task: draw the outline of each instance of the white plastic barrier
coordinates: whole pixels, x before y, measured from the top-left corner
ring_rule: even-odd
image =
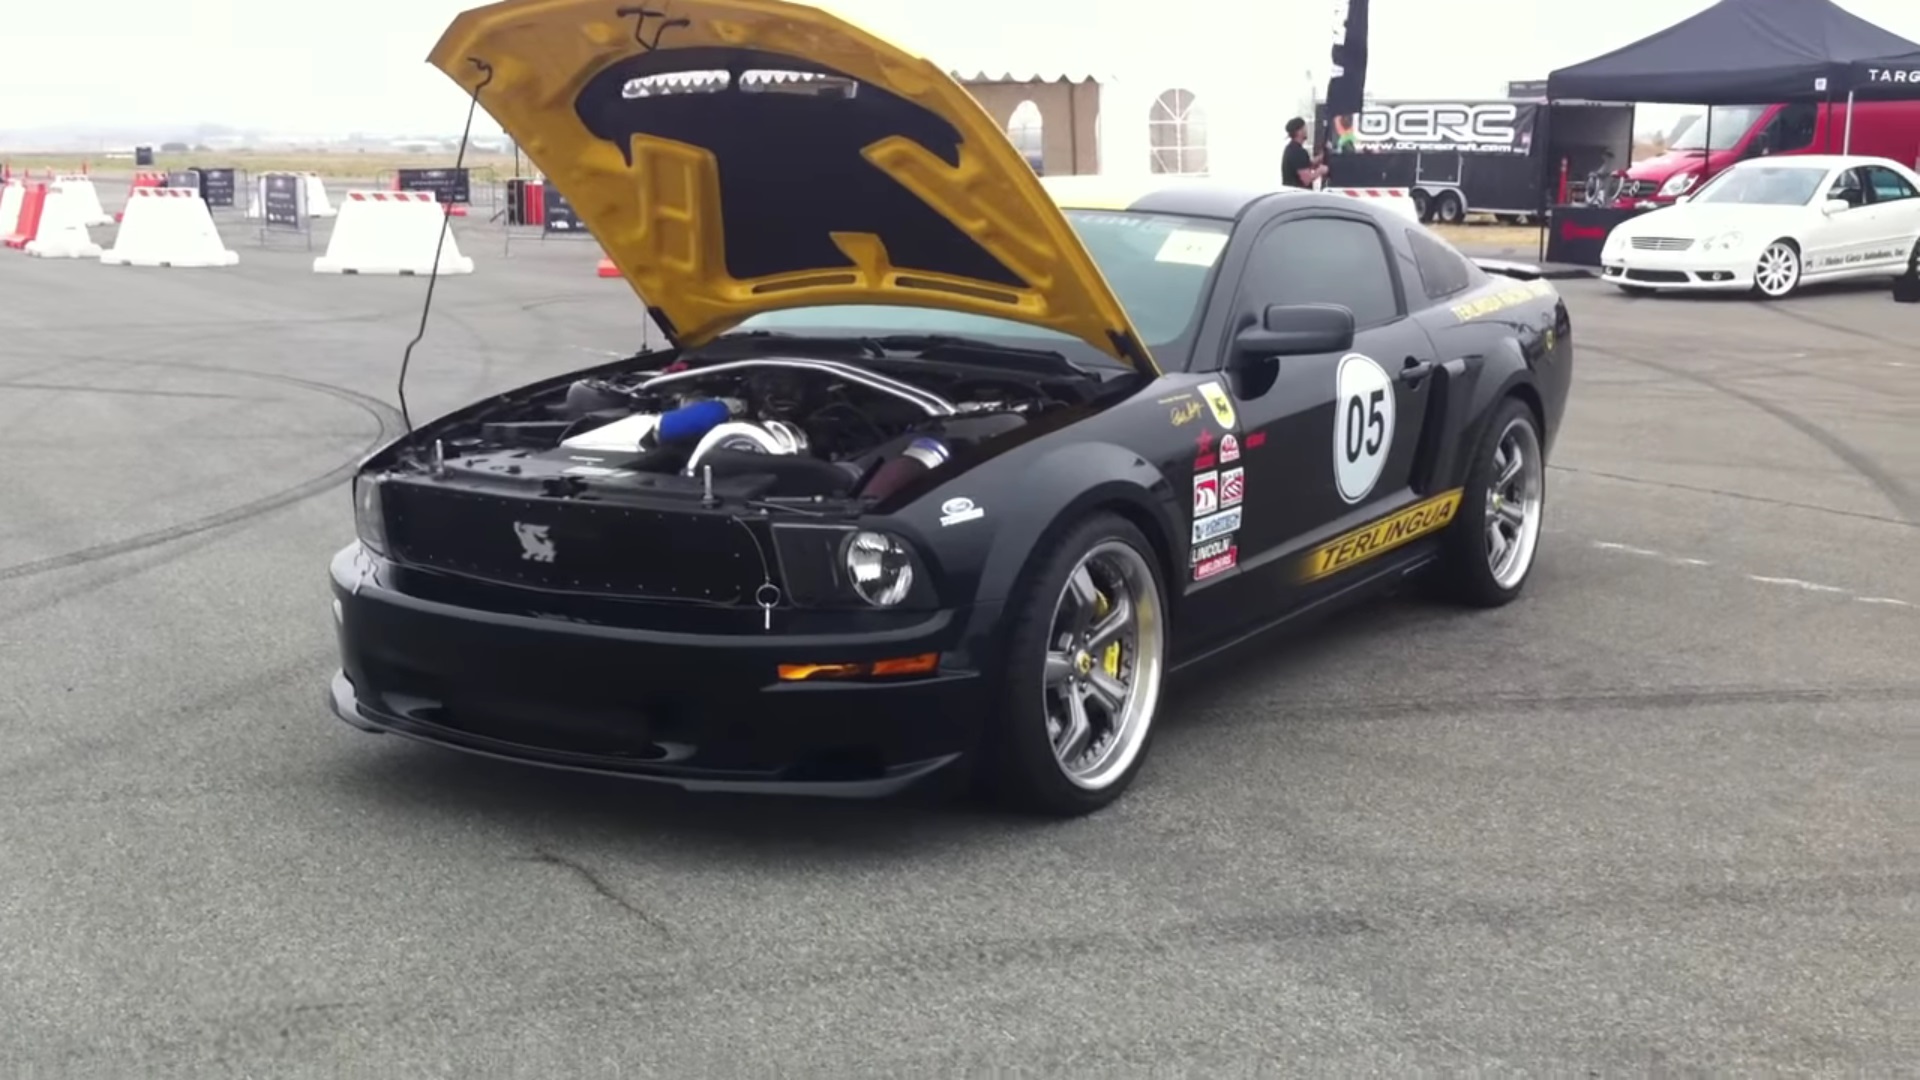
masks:
[[[447,214],[432,192],[350,191],[342,204],[325,255],[315,259],[314,270],[319,273],[425,275],[433,272],[436,248],[440,247],[439,273],[444,275],[473,273],[473,259],[461,255]],[[442,227],[446,230],[444,246],[440,248]]]
[[[157,267],[190,268],[233,266],[239,261],[238,253],[225,247],[210,212],[197,191],[185,188],[134,188],[112,248],[101,255],[102,264]]]
[[[0,191],[0,236],[10,236],[16,228],[20,210],[24,201],[25,187],[19,180],[13,180],[6,183]]]
[[[330,218],[337,216],[337,210],[330,201],[322,178],[316,173],[303,173],[306,190],[308,216],[314,218]]]
[[[77,195],[64,184],[57,180],[49,186],[36,239],[26,244],[24,250],[27,255],[48,258],[98,258],[103,251],[89,236],[84,195]]]
[[[1387,209],[1413,220],[1418,221],[1418,210],[1410,189],[1400,188],[1337,189],[1328,187],[1328,192],[1373,202]]]
[[[90,227],[111,224],[115,218],[104,211],[95,185],[90,176],[83,174],[56,175],[54,182],[67,188],[69,198],[74,201],[83,224]]]

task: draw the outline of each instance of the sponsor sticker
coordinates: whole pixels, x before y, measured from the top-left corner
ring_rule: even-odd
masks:
[[[1221,496],[1218,472],[1209,471],[1195,475],[1193,485],[1193,512],[1196,518],[1215,512],[1221,505]]]
[[[1236,415],[1231,399],[1220,382],[1209,382],[1201,385],[1198,389],[1211,411],[1216,422],[1224,428],[1230,429],[1236,426]]]
[[[1240,449],[1239,442],[1236,436],[1230,433],[1221,438],[1219,446],[1218,456],[1221,463],[1230,463],[1238,460],[1240,456]]]
[[[1205,410],[1200,401],[1188,400],[1182,403],[1170,406],[1170,421],[1173,426],[1183,426],[1201,417]]]
[[[1192,547],[1190,565],[1197,566],[1201,563],[1227,553],[1235,548],[1234,538],[1230,537],[1222,537]]]
[[[1233,569],[1237,564],[1237,547],[1229,546],[1225,552],[1198,563],[1194,567],[1194,581],[1204,581]]]
[[[1173,263],[1203,267],[1211,267],[1218,259],[1227,242],[1227,235],[1222,232],[1194,230],[1174,230],[1169,234],[1156,255],[1156,262]]]
[[[1211,431],[1203,428],[1196,438],[1196,458],[1194,464],[1196,471],[1211,469],[1216,466],[1216,458],[1212,450],[1214,443],[1214,437]]]
[[[1265,431],[1249,433],[1245,441],[1245,445],[1248,450],[1257,449],[1265,444],[1267,436]]]
[[[1456,516],[1463,489],[1455,489],[1428,499],[1336,538],[1308,553],[1301,563],[1300,578],[1303,582],[1315,581],[1350,568],[1425,535],[1438,531],[1452,522]]]
[[[984,509],[975,504],[970,498],[956,497],[946,501],[940,506],[941,516],[939,522],[942,527],[948,527],[984,517]]]
[[[1455,305],[1450,309],[1458,320],[1463,322],[1497,312],[1534,298],[1550,295],[1553,291],[1551,283],[1545,279],[1536,280]]]
[[[1191,543],[1196,545],[1236,531],[1241,527],[1242,513],[1241,509],[1232,509],[1198,519],[1193,523]]]
[[[1231,507],[1238,506],[1244,501],[1244,469],[1237,467],[1219,473],[1218,494],[1219,507]]]

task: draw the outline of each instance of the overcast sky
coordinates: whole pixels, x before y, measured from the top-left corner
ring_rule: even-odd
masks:
[[[465,112],[463,96],[423,59],[450,17],[478,0],[335,0],[277,5],[251,0],[90,0],[84,3],[13,0],[0,20],[6,50],[0,66],[0,128],[82,124],[191,125],[204,122],[304,133],[457,131]],[[1602,6],[1547,0],[1373,0],[1374,38],[1370,88],[1383,97],[1498,96],[1508,79],[1534,78],[1635,40],[1707,7],[1710,0],[1610,0]],[[1112,0],[1017,0],[995,7],[935,0],[829,0],[824,4],[945,63],[961,64],[999,52],[1033,62],[1051,54],[1061,68],[1097,62],[1098,45],[1070,33],[1079,20],[1150,43],[1157,20],[1201,18],[1214,11],[1224,34],[1234,33],[1233,11],[1257,0],[1195,0],[1190,4],[1133,8],[1152,13],[1133,20]],[[1920,41],[1920,3],[1915,0],[1843,0],[1846,8],[1903,36]],[[1328,0],[1271,0],[1301,10],[1300,36],[1326,39]],[[481,114],[477,129],[498,132]]]

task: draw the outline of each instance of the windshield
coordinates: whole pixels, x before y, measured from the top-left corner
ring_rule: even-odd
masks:
[[[1067,210],[1065,214],[1162,368],[1181,368],[1200,316],[1210,272],[1225,246],[1231,223],[1219,220],[1134,212]],[[1054,348],[1071,348],[1080,341],[1068,335],[1011,320],[927,308],[890,305],[822,305],[760,313],[740,323],[738,331],[769,330],[790,333],[930,334],[1016,338]]]
[[[1769,106],[1733,106],[1710,109],[1705,116],[1689,124],[1681,131],[1670,145],[1671,150],[1699,150],[1707,147],[1708,128],[1711,129],[1711,151],[1723,151],[1732,149],[1754,128]]]
[[[1775,166],[1758,167],[1744,166],[1724,171],[1697,194],[1691,202],[1773,205],[1807,205],[1820,188],[1827,175],[1826,168]]]

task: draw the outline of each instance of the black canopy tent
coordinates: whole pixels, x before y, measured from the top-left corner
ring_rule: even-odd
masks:
[[[1724,0],[1658,33],[1588,61],[1549,73],[1548,98],[1711,105],[1833,101],[1853,90],[1869,93],[1863,79],[1870,60],[1920,54],[1919,44],[1882,29],[1827,0]],[[1898,96],[1920,96],[1920,84]]]

